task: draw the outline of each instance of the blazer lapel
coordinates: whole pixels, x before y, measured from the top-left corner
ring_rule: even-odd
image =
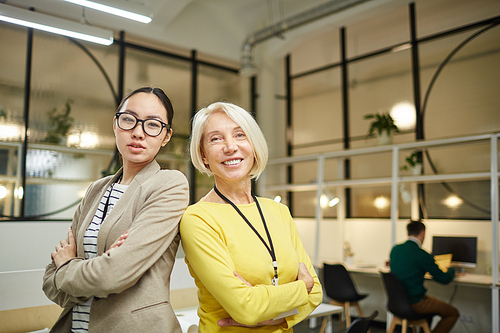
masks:
[[[158,163],[154,160],[147,165],[136,175],[131,183],[118,201],[101,226],[98,234],[97,247],[98,255],[104,253],[109,232],[114,225],[120,221],[120,219],[126,210],[131,208],[136,198],[137,191],[144,181],[145,181],[160,170]],[[113,238],[112,242],[115,242]]]
[[[100,202],[109,186],[117,181],[121,177],[122,173],[122,169],[121,169],[112,177],[99,189],[93,193],[88,193],[94,198],[88,198],[88,203],[83,208],[82,206],[83,212],[81,213],[86,215],[82,220],[82,224],[83,228],[80,228],[80,231],[77,236],[76,243],[80,246],[77,246],[77,255],[82,258],[85,256],[84,251],[83,242],[84,244],[84,236],[85,232],[92,221],[97,211]]]

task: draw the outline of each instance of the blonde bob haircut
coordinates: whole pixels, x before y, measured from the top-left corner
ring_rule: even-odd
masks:
[[[231,103],[217,102],[199,110],[192,119],[192,132],[190,140],[190,152],[191,160],[196,169],[202,173],[210,176],[214,175],[202,159],[203,135],[209,118],[216,113],[223,112],[237,124],[244,132],[252,148],[254,155],[254,163],[250,172],[251,178],[258,178],[265,168],[268,160],[268,147],[264,136],[259,126],[253,117],[244,109]]]

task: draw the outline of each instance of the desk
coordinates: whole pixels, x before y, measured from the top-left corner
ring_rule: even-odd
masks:
[[[333,305],[322,303],[305,319],[314,319],[320,317],[325,317],[321,328],[320,332],[330,333],[334,330],[332,330],[331,314],[342,314],[344,309],[340,306]],[[199,318],[197,314],[197,307],[190,307],[192,308],[187,308],[175,310],[174,311],[181,326],[183,333],[193,333],[198,332],[198,326]]]
[[[174,312],[178,320],[182,330],[182,333],[198,333],[198,328],[199,318],[197,314],[197,307],[189,307],[191,308],[186,308],[174,310]]]
[[[342,314],[345,309],[341,306],[333,305],[325,303],[321,303],[306,319],[313,319],[314,322],[316,317],[324,317],[324,319],[320,329],[320,333],[331,333],[333,332],[331,315],[336,314]]]
[[[467,284],[476,287],[490,288],[492,284],[492,275],[487,275],[467,273],[463,275],[456,275],[454,279],[451,283],[462,284]],[[379,271],[385,272],[389,272],[390,270],[388,267],[382,266],[358,267],[356,266],[346,266],[346,268],[349,272],[358,273],[363,273],[373,275],[380,275]],[[427,274],[425,277],[426,279],[431,280],[431,276]]]

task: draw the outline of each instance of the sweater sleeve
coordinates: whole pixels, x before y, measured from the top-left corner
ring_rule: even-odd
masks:
[[[61,266],[55,271],[54,284],[56,289],[76,297],[87,297],[94,296],[103,298],[112,293],[119,293],[133,286],[142,276],[163,254],[168,248],[178,233],[178,223],[188,203],[188,186],[186,178],[179,172],[171,172],[168,178],[156,178],[152,179],[157,185],[152,187],[145,196],[143,202],[134,218],[126,241],[119,247],[112,250],[108,253],[89,260],[72,259]]]
[[[314,286],[308,296],[308,302],[304,305],[298,308],[299,313],[295,315],[286,318],[286,326],[283,328],[289,328],[299,323],[303,320],[322,302],[323,296],[322,286],[321,285],[319,279],[308,255],[304,248],[296,227],[296,225],[287,207],[281,204],[282,214],[288,220],[290,227],[290,232],[292,236],[292,241],[296,250],[297,254],[299,258],[299,262],[303,262],[307,267],[314,280]]]
[[[276,286],[262,284],[249,287],[234,275],[235,267],[228,249],[224,241],[224,234],[215,224],[211,225],[201,214],[194,214],[187,211],[184,215],[180,224],[181,238],[186,256],[186,260],[199,281],[203,286],[216,300],[233,319],[242,324],[249,325],[254,325],[262,321],[274,318],[283,312],[308,305],[309,300],[306,287],[303,281],[296,281]]]
[[[433,278],[436,281],[443,284],[448,284],[454,279],[455,275],[455,269],[452,267],[449,268],[447,272],[443,272],[436,263],[432,255],[421,249],[422,257],[422,264],[425,269]]]

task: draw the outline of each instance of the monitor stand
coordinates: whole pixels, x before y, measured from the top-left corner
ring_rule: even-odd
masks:
[[[455,268],[456,274],[462,275],[466,274],[466,272],[465,267],[461,266],[456,266]]]

